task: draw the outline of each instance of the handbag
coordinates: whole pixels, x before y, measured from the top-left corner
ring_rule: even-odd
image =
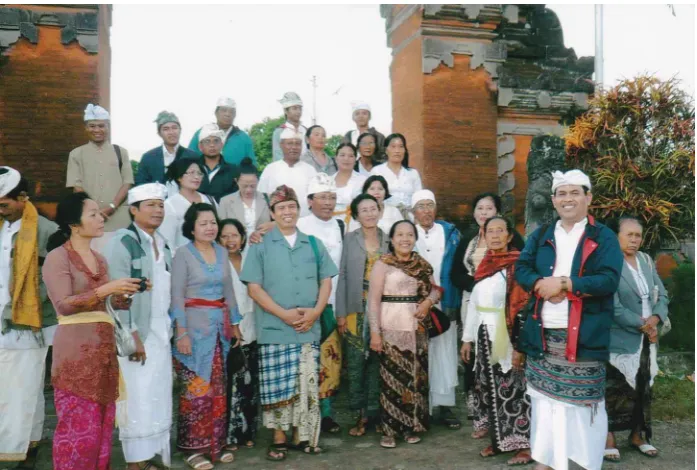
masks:
[[[320,316],[321,338],[321,342],[324,342],[337,328],[337,322],[331,305],[327,304]],[[320,258],[315,236],[309,236],[309,241],[315,257],[317,268],[317,275],[318,285],[321,284],[320,275]]]
[[[445,313],[439,309],[435,307],[431,307],[429,313],[430,321],[428,325],[427,330],[429,338],[433,338],[438,336],[442,334],[448,330],[451,325],[451,321]]]
[[[111,304],[111,299],[112,295],[109,295],[105,301],[107,313],[111,316],[114,321],[114,332],[117,351],[117,356],[126,357],[136,352],[136,345],[135,340],[131,332],[124,327],[119,317]]]

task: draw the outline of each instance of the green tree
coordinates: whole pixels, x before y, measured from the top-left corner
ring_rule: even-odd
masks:
[[[285,122],[285,117],[281,116],[276,118],[264,118],[262,122],[257,123],[253,125],[247,131],[253,142],[254,151],[257,159],[257,166],[260,172],[270,163],[273,161],[272,138],[274,130]]]
[[[677,78],[664,81],[652,76],[643,75],[636,78],[622,81],[612,89],[599,91],[589,104],[589,110],[578,118],[565,137],[567,158],[570,166],[579,167],[589,175],[593,184],[593,200],[592,207],[599,218],[617,217],[626,214],[636,215],[644,224],[644,246],[651,253],[667,243],[693,237],[695,228],[694,208],[695,194],[695,115],[694,102],[679,86]]]
[[[337,148],[343,139],[343,135],[333,135],[328,137],[326,141],[325,150],[327,154],[333,157],[336,155]]]
[[[137,173],[139,165],[139,163],[138,161],[130,160],[133,176],[135,177]]]

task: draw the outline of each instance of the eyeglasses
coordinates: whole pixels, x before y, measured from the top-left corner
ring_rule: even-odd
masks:
[[[221,143],[221,140],[218,138],[214,138],[216,139],[205,139],[200,142],[204,145],[212,145]]]
[[[184,175],[192,177],[202,177],[203,175],[204,174],[197,170],[195,171],[188,171],[184,173]]]

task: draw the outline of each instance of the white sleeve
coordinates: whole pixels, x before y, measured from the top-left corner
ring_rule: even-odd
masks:
[[[165,211],[165,215],[162,223],[158,230],[165,240],[167,244],[173,252],[177,248],[176,244],[177,222],[177,218],[174,207],[166,200],[164,205]]]
[[[257,191],[261,193],[265,193],[270,195],[270,192],[268,188],[270,176],[269,178],[269,171],[268,167],[263,170],[263,171],[259,179],[259,181],[257,187]]]
[[[418,171],[418,170],[415,169],[411,170],[415,173],[413,185],[414,187],[414,192],[419,191],[423,189],[423,187],[420,175]]]
[[[473,289],[469,298],[467,314],[465,324],[463,328],[463,333],[462,342],[475,342],[476,340],[477,331],[479,324],[479,315],[476,306],[478,302],[478,289],[479,285],[477,284]]]

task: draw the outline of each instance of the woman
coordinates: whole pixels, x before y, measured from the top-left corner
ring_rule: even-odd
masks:
[[[370,348],[381,355],[380,373],[381,379],[381,426],[384,434],[380,442],[381,447],[396,448],[396,437],[402,437],[408,444],[416,444],[422,439],[413,433],[424,432],[428,426],[428,399],[429,395],[428,374],[428,336],[426,328],[430,321],[429,310],[439,302],[442,289],[435,285],[432,266],[413,250],[418,236],[415,225],[407,219],[394,224],[390,231],[389,253],[382,256],[375,264],[370,277],[369,304]]]
[[[666,321],[668,313],[668,300],[666,291],[649,255],[639,251],[643,238],[643,226],[635,217],[622,217],[612,227],[618,234],[619,243],[624,255],[624,263],[619,286],[614,298],[614,316],[610,336],[610,359],[607,368],[607,385],[605,397],[609,426],[605,455],[606,460],[618,461],[620,457],[614,433],[620,431],[630,431],[629,444],[648,457],[656,457],[659,451],[649,443],[652,436],[651,419],[651,388],[658,369],[656,357],[657,349],[658,326]]]
[[[356,153],[356,147],[349,143],[341,143],[337,149],[336,156],[336,160],[338,171],[332,177],[335,182],[337,190],[337,201],[334,213],[335,218],[343,220],[345,226],[348,230],[352,217],[350,210],[350,206],[353,199],[361,193],[362,186],[366,178],[355,171],[354,170],[354,165]]]
[[[185,158],[175,161],[169,166],[166,177],[168,182],[174,182],[179,187],[179,192],[167,198],[165,202],[165,217],[159,229],[171,250],[175,252],[177,248],[186,245],[189,241],[181,231],[185,213],[193,203],[207,203],[215,205],[214,200],[198,191],[205,173],[201,164],[197,161]]]
[[[355,163],[354,170],[365,177],[369,177],[374,166],[376,165],[377,157],[376,153],[377,149],[377,142],[375,134],[365,132],[360,135],[357,140],[358,158]]]
[[[477,269],[488,249],[483,232],[483,227],[487,220],[501,213],[502,205],[500,197],[492,193],[481,193],[475,197],[472,204],[473,210],[473,217],[476,223],[473,229],[465,233],[454,255],[454,260],[451,271],[451,279],[454,286],[463,291],[463,296],[461,310],[461,322],[465,325],[468,308],[468,299],[475,283],[474,276]],[[472,370],[473,363],[465,364],[464,382],[469,416],[473,416],[474,411],[472,407],[474,381],[475,377]],[[519,251],[523,249],[525,243],[522,237],[514,230],[511,246]],[[473,432],[472,437],[476,439],[487,437],[488,433],[486,429]]]
[[[258,170],[249,157],[245,157],[241,162],[239,168],[239,175],[236,181],[240,190],[224,197],[219,201],[218,216],[223,219],[236,219],[244,223],[247,232],[252,233],[258,229],[267,231],[273,228],[274,223],[271,219],[266,195],[258,191]]]
[[[219,243],[227,249],[231,270],[232,284],[238,309],[243,318],[239,325],[242,337],[241,348],[230,348],[227,369],[228,375],[227,390],[229,403],[228,436],[228,445],[244,445],[249,448],[254,448],[258,422],[259,389],[259,376],[258,353],[254,320],[254,303],[248,295],[246,286],[241,282],[239,277],[245,258],[246,230],[243,224],[235,219],[225,219],[220,222]]]
[[[524,465],[532,460],[530,452],[530,403],[526,395],[525,376],[523,370],[524,356],[516,351],[518,314],[528,301],[530,295],[514,280],[515,264],[521,253],[514,249],[509,251],[508,244],[513,240],[513,225],[501,216],[494,216],[485,222],[484,230],[488,251],[475,273],[475,284],[469,300],[467,320],[463,332],[461,355],[465,363],[473,363],[477,379],[474,391],[474,432],[493,429],[490,433],[492,444],[480,452],[481,457],[490,457],[502,452],[519,451],[508,461],[508,465]],[[474,358],[471,353],[473,342],[475,351]]]
[[[392,192],[392,197],[385,204],[394,206],[398,208],[402,214],[404,219],[409,217],[411,209],[411,200],[413,193],[422,189],[422,182],[419,174],[417,170],[409,167],[409,156],[406,139],[402,134],[394,133],[385,138],[385,153],[388,159],[385,163],[375,166],[371,171],[371,175],[379,175],[385,178]]]
[[[327,155],[325,151],[326,139],[326,132],[322,126],[314,125],[307,129],[306,136],[306,142],[308,146],[299,159],[313,166],[317,172],[323,172],[330,176],[337,172],[337,165],[333,158]]]
[[[373,196],[378,202],[380,213],[378,227],[386,233],[388,233],[395,222],[404,219],[401,213],[396,207],[385,205],[384,201],[390,198],[391,196],[387,182],[384,177],[377,175],[372,175],[367,178],[363,185],[362,193]],[[348,229],[352,231],[360,227],[356,221],[352,221]]]
[[[42,271],[49,297],[58,315],[58,325],[53,342],[53,359],[51,375],[57,419],[57,423],[53,440],[53,468],[57,470],[92,469],[109,470],[115,415],[115,404],[119,396],[119,373],[112,317],[106,313],[105,299],[113,295],[113,308],[128,309],[130,302],[125,297],[139,292],[140,279],[127,278],[110,281],[105,257],[90,249],[91,240],[104,234],[104,220],[97,204],[83,192],[68,195],[58,206],[56,220],[60,228],[49,240],[49,253],[45,260]]]
[[[379,379],[379,358],[375,352],[369,350],[363,336],[370,275],[375,262],[384,254],[388,253],[388,237],[377,225],[380,212],[377,200],[372,195],[360,194],[351,203],[351,216],[360,223],[361,228],[347,234],[343,244],[336,298],[336,312],[338,328],[345,340],[345,350],[349,381],[349,408],[358,414],[356,425],[348,432],[353,437],[365,436],[366,428],[378,425],[380,384]]]
[[[185,213],[182,232],[191,242],[181,247],[174,257],[172,268],[172,292],[171,315],[175,324],[175,349],[173,353],[174,367],[181,384],[178,426],[178,448],[187,455],[184,460],[189,466],[198,470],[209,470],[213,468],[212,462],[219,458],[222,463],[233,462],[235,446],[226,447],[227,428],[226,361],[232,338],[237,338],[234,347],[239,346],[240,332],[238,325],[242,319],[236,305],[229,262],[226,250],[215,242],[218,232],[218,220],[212,205],[195,202]]]

